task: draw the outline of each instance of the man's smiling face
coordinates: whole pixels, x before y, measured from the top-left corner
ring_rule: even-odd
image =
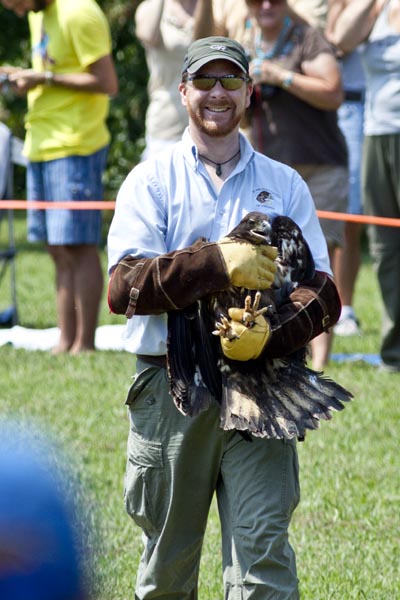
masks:
[[[247,107],[249,106],[252,87],[251,83],[244,81],[240,88],[235,90],[226,90],[218,80],[210,90],[197,90],[191,80],[181,82],[180,87],[182,102],[188,111],[191,127],[195,127],[200,131],[212,137],[222,137],[232,132],[239,124]],[[205,65],[193,76],[221,77],[229,75],[245,78],[245,73],[238,67],[230,61],[224,60],[214,60]]]

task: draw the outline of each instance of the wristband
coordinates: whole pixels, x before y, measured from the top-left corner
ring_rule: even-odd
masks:
[[[294,75],[295,74],[291,71],[287,71],[286,75],[283,81],[282,82],[281,87],[286,90],[288,90],[291,86],[293,81]]]
[[[54,81],[54,73],[51,71],[45,71],[44,74],[44,83],[49,86],[53,85]]]

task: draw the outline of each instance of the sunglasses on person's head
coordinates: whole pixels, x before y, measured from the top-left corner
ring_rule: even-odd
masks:
[[[208,75],[198,75],[188,76],[184,78],[184,81],[190,81],[196,89],[204,91],[210,91],[219,81],[223,88],[230,91],[239,89],[246,83],[250,81],[250,78],[246,76],[241,76],[232,74],[230,75],[220,76],[220,77]]]

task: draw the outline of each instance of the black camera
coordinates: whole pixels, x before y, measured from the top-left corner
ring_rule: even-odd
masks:
[[[6,73],[0,73],[0,92],[4,95],[8,94],[10,87],[9,75]]]
[[[250,108],[254,108],[258,102],[268,101],[278,93],[279,93],[280,89],[279,87],[268,84],[258,84],[254,87],[251,99]]]

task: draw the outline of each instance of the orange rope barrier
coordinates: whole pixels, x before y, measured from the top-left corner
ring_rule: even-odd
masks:
[[[346,213],[338,213],[330,211],[323,211],[317,210],[317,215],[321,218],[328,219],[341,220],[349,222],[380,225],[383,226],[400,227],[400,219],[393,218],[363,215],[350,214]]]
[[[31,209],[59,209],[82,210],[113,210],[115,207],[115,201],[81,201],[77,202],[73,201],[60,201],[56,202],[40,201],[8,200],[0,201],[0,209],[24,210]]]
[[[51,202],[41,201],[9,200],[0,200],[0,210],[4,210],[8,209],[15,210],[40,209],[59,209],[82,210],[115,210],[115,201],[78,201],[80,202],[66,201]],[[374,216],[352,214],[318,210],[317,214],[320,218],[346,221],[358,223],[379,225],[383,226],[400,227],[400,219]]]

